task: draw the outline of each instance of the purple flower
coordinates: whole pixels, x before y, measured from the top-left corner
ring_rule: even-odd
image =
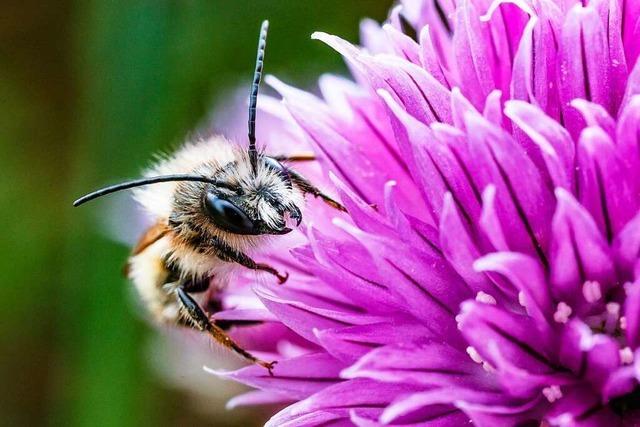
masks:
[[[292,251],[274,249],[272,256],[292,275],[284,286],[258,284],[254,288],[264,307],[241,309],[222,298],[229,309],[215,317],[240,320],[258,320],[277,331],[261,349],[281,357],[272,377],[256,365],[228,373],[215,372],[258,389],[234,399],[230,404],[289,403],[267,425],[392,425],[475,426],[544,425],[562,426],[637,425],[640,421],[640,86],[640,0],[555,1],[538,0],[434,2],[406,0],[394,8],[382,28],[372,21],[362,22],[363,49],[321,32],[313,35],[344,55],[356,82],[325,75],[320,80],[322,99],[270,78],[270,83],[283,97],[287,113],[280,116],[289,136],[284,145],[293,151],[302,139],[316,151],[326,177],[333,182],[350,215],[340,216],[313,202],[308,210],[306,231]]]

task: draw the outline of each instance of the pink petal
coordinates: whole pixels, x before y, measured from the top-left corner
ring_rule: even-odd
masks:
[[[428,73],[434,77],[442,86],[448,89],[451,89],[451,74],[447,69],[446,65],[441,58],[436,50],[431,34],[430,27],[424,27],[420,33],[420,57],[421,63]]]
[[[265,405],[280,404],[292,401],[292,398],[271,391],[267,392],[260,390],[255,390],[234,397],[227,402],[226,409],[234,409],[240,407],[248,406]]]
[[[414,391],[415,387],[380,383],[365,379],[358,379],[340,383],[327,387],[307,399],[294,404],[285,409],[270,419],[266,427],[319,425],[330,422],[332,425],[343,418],[347,421],[346,425],[350,425],[349,419],[351,411],[355,411],[369,418],[379,415],[384,407],[396,396],[403,393]]]
[[[609,55],[607,44],[607,36],[599,16],[594,8],[575,5],[566,16],[562,30],[560,45],[560,97],[563,107],[564,121],[571,134],[576,138],[584,122],[578,114],[568,105],[573,99],[580,98],[600,104],[611,111],[612,106],[611,93],[611,76],[608,69]]]
[[[537,320],[540,327],[545,327],[546,322],[552,321],[553,313],[554,309],[549,287],[547,284],[544,272],[537,261],[529,256],[513,252],[497,252],[485,256],[477,260],[474,264],[475,269],[479,271],[492,271],[504,275],[513,285],[517,289],[524,293],[527,301],[527,310],[531,316]]]
[[[274,370],[274,375],[270,376],[266,369],[260,366],[254,365],[230,372],[220,372],[205,368],[209,373],[225,378],[228,378],[259,389],[273,392],[292,399],[303,399],[318,391],[323,389],[332,384],[339,382],[339,373],[343,366],[340,362],[325,353],[314,353],[291,359],[279,361]]]
[[[495,59],[489,49],[491,36],[488,24],[481,22],[479,13],[473,3],[468,0],[463,0],[464,6],[457,8],[456,12],[455,25],[456,30],[453,37],[453,47],[460,76],[460,84],[463,92],[476,108],[480,108],[491,91],[497,87],[496,80],[500,77],[495,75],[496,71],[493,66]]]
[[[578,303],[582,303],[582,285],[587,280],[597,281],[603,287],[603,294],[609,285],[615,281],[614,267],[606,241],[589,214],[574,198],[569,192],[557,188],[556,193],[558,204],[552,223],[553,239],[551,249],[551,281],[556,299],[567,303],[575,309]]]
[[[612,140],[603,130],[597,127],[588,127],[582,133],[578,144],[579,187],[580,201],[589,211],[609,241],[613,239],[614,235],[628,222],[637,210],[640,204],[640,198],[635,192],[637,185],[629,182],[623,162],[618,156]]]
[[[558,119],[560,115],[560,109],[558,89],[557,85],[550,86],[550,82],[556,81],[558,56],[554,46],[556,29],[552,19],[548,15],[545,7],[541,7],[542,11],[536,16],[532,16],[524,31],[514,60],[513,73],[511,84],[511,98],[531,102],[539,107],[554,119]]]
[[[466,122],[471,150],[476,160],[476,167],[481,174],[480,187],[492,184],[496,186],[496,209],[510,249],[525,252],[538,257],[543,264],[547,263],[545,252],[548,244],[548,223],[552,215],[553,203],[552,193],[535,166],[521,147],[504,131],[473,115],[466,115]]]
[[[483,208],[479,224],[485,235],[488,241],[492,244],[494,249],[498,251],[508,251],[509,247],[496,208],[496,187],[492,184],[488,184],[482,194]]]
[[[317,341],[312,329],[329,329],[341,326],[374,323],[380,322],[383,318],[355,312],[343,306],[339,303],[328,304],[309,294],[281,287],[277,289],[261,287],[256,289],[256,293],[266,307],[286,325],[310,341],[315,342]]]
[[[640,2],[633,0],[623,0],[622,3],[623,7],[622,22],[621,24],[622,30],[623,43],[626,57],[629,68],[633,67],[640,52],[640,45],[636,42],[639,40],[640,32]]]
[[[419,386],[462,387],[490,389],[495,390],[490,376],[464,352],[437,341],[424,341],[420,343],[411,343],[401,340],[396,343],[373,350],[362,357],[355,364],[343,371],[342,376],[346,378],[368,378],[384,382],[390,382],[402,384],[414,384]],[[411,358],[407,359],[407,354],[412,354]]]
[[[634,218],[623,228],[613,242],[613,250],[616,261],[622,272],[628,279],[640,277],[640,212],[638,212]]]
[[[501,292],[497,289],[493,285],[485,274],[477,272],[473,267],[473,262],[481,256],[480,250],[469,234],[469,230],[465,224],[450,194],[445,195],[444,206],[440,221],[440,243],[444,254],[447,259],[465,281],[472,289],[476,293],[482,291],[500,299]]]
[[[623,164],[627,175],[627,181],[631,187],[631,191],[636,198],[640,199],[640,95],[636,95],[631,98],[626,106],[621,112],[617,125],[616,136],[616,151],[620,160]]]
[[[359,38],[362,45],[364,47],[370,52],[375,54],[378,53],[388,53],[393,52],[393,47],[388,37],[382,29],[382,27],[374,19],[364,18],[360,24],[360,36]]]
[[[433,336],[432,332],[419,322],[408,318],[404,319],[398,314],[392,323],[380,323],[321,330],[316,332],[317,337],[321,345],[333,356],[348,363],[353,363],[359,358],[366,354],[374,348],[399,342],[405,341],[409,342]]]
[[[390,41],[394,49],[397,56],[402,57],[408,61],[417,65],[421,64],[419,57],[419,47],[417,43],[408,36],[395,28],[389,24],[383,25],[383,29]]]
[[[507,101],[505,109],[505,113],[537,146],[541,153],[549,173],[556,187],[561,187],[571,190],[573,186],[574,163],[575,151],[574,144],[568,132],[554,120],[546,115],[543,111],[530,104],[519,101]]]
[[[562,384],[573,380],[555,364],[549,353],[551,345],[548,338],[538,327],[531,317],[507,311],[492,305],[468,301],[463,304],[460,316],[460,328],[467,341],[479,353],[482,358],[494,367],[499,375],[502,386],[510,391],[510,395],[525,397],[536,393],[543,387],[550,384]]]
[[[569,425],[577,427],[590,427],[611,426],[620,425],[620,420],[607,406],[603,406],[599,400],[599,396],[587,387],[573,388],[564,392],[564,397],[555,402],[549,411],[546,418],[551,426],[558,426]]]
[[[470,296],[470,291],[464,283],[442,258],[433,257],[425,253],[421,253],[414,248],[408,247],[399,241],[391,241],[374,236],[368,235],[346,224],[340,224],[344,229],[348,231],[364,245],[375,260],[376,266],[385,285],[391,291],[404,301],[406,310],[418,318],[423,319],[429,328],[436,334],[449,337],[452,342],[456,341],[457,331],[453,318],[460,302],[466,297]],[[421,267],[425,265],[430,265],[429,270]]]
[[[611,97],[612,101],[611,110],[614,115],[617,111],[620,103],[624,94],[628,73],[627,65],[625,57],[621,27],[622,23],[622,14],[620,0],[593,0],[588,4],[597,10],[600,16],[603,27],[606,28],[606,34],[608,49],[610,82],[611,86]]]
[[[639,279],[632,283],[627,283],[625,286],[626,297],[624,307],[624,314],[626,321],[626,327],[625,334],[628,345],[633,349],[640,347],[640,279]]]

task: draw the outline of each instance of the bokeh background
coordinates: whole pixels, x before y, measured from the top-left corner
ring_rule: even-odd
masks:
[[[0,245],[0,425],[126,426],[131,425],[259,425],[265,418],[259,411],[225,411],[221,401],[212,401],[206,413],[196,409],[189,394],[160,378],[153,366],[154,332],[135,312],[128,285],[120,273],[129,249],[104,231],[104,203],[81,209],[71,209],[71,200],[83,192],[120,178],[136,176],[154,152],[174,146],[205,117],[213,105],[232,89],[249,83],[253,66],[257,33],[261,19],[271,19],[266,70],[288,82],[310,88],[319,72],[346,72],[340,57],[325,46],[308,38],[315,29],[357,40],[358,22],[365,16],[383,20],[391,0],[274,0],[270,1],[228,0],[2,0],[0,7],[0,203],[2,218]]]

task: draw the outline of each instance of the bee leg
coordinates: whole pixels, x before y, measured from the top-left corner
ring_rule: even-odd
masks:
[[[288,271],[283,274],[279,273],[276,269],[264,263],[254,263],[254,267],[249,267],[255,270],[264,271],[269,273],[277,277],[279,284],[284,284],[288,279],[289,275]]]
[[[284,274],[278,272],[275,268],[263,263],[257,263],[247,255],[241,252],[237,251],[225,246],[225,247],[218,248],[217,256],[224,261],[236,263],[253,270],[264,271],[277,277],[280,284],[283,284],[289,278],[289,274],[285,272]]]
[[[285,161],[286,162],[296,162],[313,161],[317,160],[315,154],[311,152],[302,152],[289,155],[284,155],[268,156],[279,162]]]
[[[346,208],[341,204],[330,197],[324,193],[304,177],[298,173],[292,170],[288,169],[287,171],[292,183],[301,190],[305,194],[310,194],[317,198],[318,197],[322,199],[326,204],[340,211],[347,212]]]
[[[210,277],[205,278],[193,279],[185,281],[180,287],[186,292],[191,293],[198,293],[203,292],[209,289],[210,283]]]
[[[235,342],[219,327],[210,321],[209,318],[198,304],[182,287],[178,287],[176,291],[179,303],[185,315],[191,323],[193,327],[203,332],[207,332],[216,342],[230,349],[248,361],[268,369],[269,375],[273,376],[273,369],[277,361],[267,362],[257,358],[247,351],[242,348]]]

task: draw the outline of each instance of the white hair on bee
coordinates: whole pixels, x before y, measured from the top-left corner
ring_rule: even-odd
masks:
[[[249,197],[245,200],[259,212],[262,220],[270,227],[276,227],[283,216],[265,199],[267,195],[282,202],[285,209],[304,206],[304,198],[300,191],[295,191],[282,177],[280,173],[262,162],[258,163],[254,174],[250,156],[245,147],[240,146],[221,136],[214,136],[207,139],[187,143],[172,156],[163,159],[144,173],[147,177],[187,173],[205,176],[213,176]],[[153,218],[165,218],[170,216],[175,209],[174,198],[177,190],[186,184],[179,181],[158,184],[134,189],[134,198]],[[227,188],[220,188],[223,193],[228,192]],[[243,239],[250,243],[254,239]],[[218,235],[224,238],[224,233]]]
[[[297,206],[304,207],[304,199],[300,191],[295,191],[289,182],[283,179],[282,174],[265,163],[259,161],[254,174],[250,156],[245,149],[237,152],[237,156],[231,167],[227,168],[219,175],[222,181],[228,180],[235,187],[248,196],[246,200],[249,205],[254,206],[255,210],[260,213],[261,220],[270,228],[277,228],[283,216],[269,200],[278,200],[285,212]]]
[[[146,170],[142,175],[148,177],[170,175],[182,173],[189,173],[200,168],[205,162],[211,165],[210,169],[217,170],[234,159],[236,151],[247,150],[221,136],[214,136],[209,138],[188,142],[171,155],[162,155],[156,164]],[[154,218],[168,218],[173,209],[173,195],[180,181],[173,181],[150,186],[138,187],[133,190],[134,199]]]

